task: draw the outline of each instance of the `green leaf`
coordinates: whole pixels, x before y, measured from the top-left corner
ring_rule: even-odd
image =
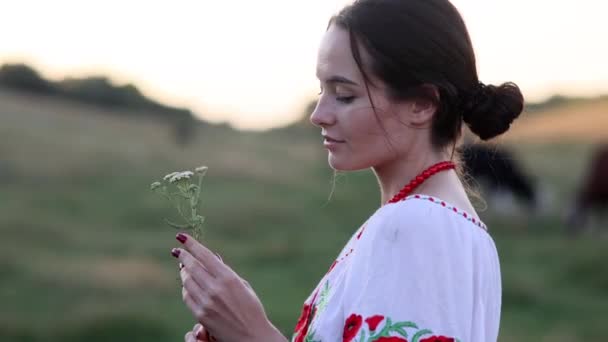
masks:
[[[418,342],[422,335],[431,334],[432,332],[433,331],[426,329],[425,329],[418,331],[412,338],[412,342]]]
[[[182,225],[172,222],[169,220],[165,218],[164,220],[167,224],[176,229],[191,229],[192,227],[192,226],[188,224]]]
[[[365,342],[365,336],[366,338],[365,330],[363,329],[361,329],[361,335],[359,341],[361,342]]]
[[[392,327],[392,322],[390,318],[388,317],[386,317],[385,325],[381,331],[378,334],[379,338],[380,336],[384,336],[386,337],[390,331]]]
[[[407,333],[403,328],[399,327],[394,327],[394,325],[392,330],[398,333],[405,338],[408,338],[408,334]]]
[[[370,336],[368,340],[367,341],[367,342],[371,342],[375,341],[378,337],[380,337],[379,335],[375,335],[370,332]],[[364,341],[362,340],[362,342],[366,342]]]
[[[408,321],[404,321],[406,322],[399,322],[393,325],[393,328],[402,328],[406,327],[409,328],[413,328],[418,329],[418,327],[415,323]]]

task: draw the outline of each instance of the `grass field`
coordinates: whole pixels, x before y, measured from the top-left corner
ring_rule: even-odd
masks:
[[[147,190],[150,183],[166,173],[205,164],[210,167],[203,193],[207,245],[220,252],[225,261],[253,284],[273,322],[286,334],[291,333],[303,301],[348,238],[378,205],[376,182],[368,171],[338,176],[334,196],[328,202],[333,176],[318,138],[274,132],[266,133],[239,133],[226,129],[201,127],[195,142],[184,149],[174,145],[167,125],[122,118],[89,107],[1,92],[0,104],[0,341],[130,341],[179,341],[194,322],[181,301],[176,264],[168,253],[175,244],[174,231],[162,224],[162,218],[173,214],[164,201]],[[534,139],[523,120],[502,142],[520,154],[524,166],[555,194],[550,211],[542,217],[506,216],[490,209],[480,212],[496,241],[501,257],[504,287],[503,312],[500,341],[573,341],[604,340],[608,334],[608,248],[608,236],[600,232],[573,240],[564,237],[561,216],[586,164],[594,143],[603,136],[581,133],[584,139],[561,142],[545,132],[542,139]],[[569,126],[558,120],[578,120],[568,111],[530,117],[539,128],[560,124],[559,135]],[[604,121],[595,121],[594,131],[605,132],[608,126]]]

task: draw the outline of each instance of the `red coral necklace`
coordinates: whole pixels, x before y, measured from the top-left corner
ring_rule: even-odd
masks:
[[[432,176],[439,172],[446,171],[451,169],[455,169],[456,166],[454,162],[450,161],[442,161],[431,166],[425,170],[415,177],[396,194],[393,198],[386,202],[386,204],[391,203],[395,203],[400,201],[404,199],[409,195],[419,186],[425,181]]]

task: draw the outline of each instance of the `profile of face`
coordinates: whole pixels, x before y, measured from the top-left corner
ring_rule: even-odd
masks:
[[[317,75],[321,85],[321,93],[316,107],[310,118],[314,125],[320,127],[324,140],[324,145],[328,151],[328,162],[333,169],[344,171],[360,170],[372,167],[377,168],[401,158],[408,158],[414,149],[426,148],[430,141],[431,120],[436,108],[430,101],[412,100],[395,101],[390,98],[386,85],[369,73],[371,80],[367,85],[369,90],[368,94],[364,77],[353,56],[350,44],[349,32],[333,23],[326,32],[320,44],[317,62]],[[363,63],[368,65],[369,56],[362,46],[360,50]]]

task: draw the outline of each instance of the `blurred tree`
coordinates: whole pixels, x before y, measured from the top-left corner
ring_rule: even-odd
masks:
[[[7,87],[30,92],[45,94],[52,94],[56,92],[55,86],[50,82],[41,77],[37,71],[30,67],[24,64],[4,64],[0,69],[0,85]]]
[[[171,130],[175,142],[180,145],[185,145],[191,141],[197,131],[195,127],[200,127],[205,123],[195,118],[190,110],[168,106],[155,101],[142,94],[137,87],[132,84],[116,85],[108,78],[104,76],[93,76],[81,78],[74,78],[70,77],[58,82],[54,82],[44,79],[35,69],[24,64],[6,64],[0,68],[0,85],[22,91],[59,96],[71,100],[98,106],[107,107],[115,109],[129,109],[125,111],[120,111],[121,115],[138,115],[167,122]]]

